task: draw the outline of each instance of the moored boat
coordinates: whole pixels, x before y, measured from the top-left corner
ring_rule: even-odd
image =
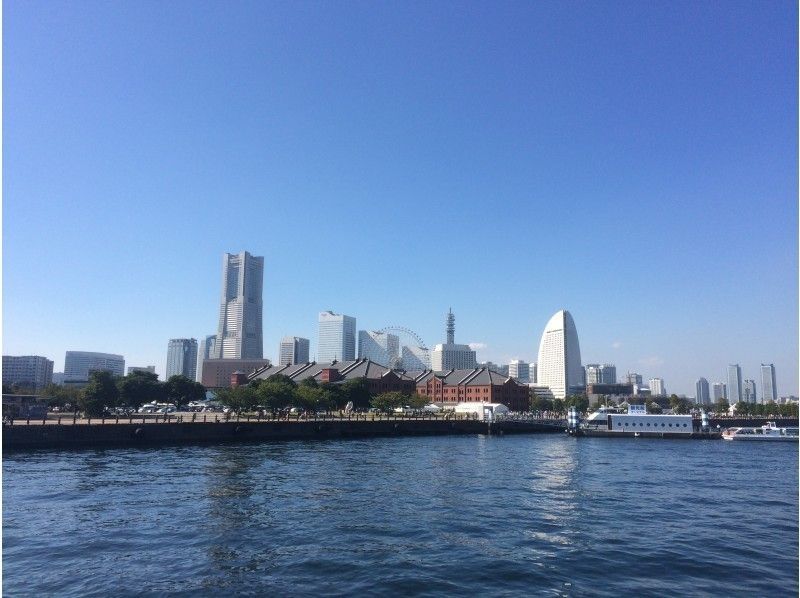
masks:
[[[768,423],[760,427],[740,427],[728,428],[723,432],[722,437],[725,440],[768,441],[772,441],[797,442],[800,437],[800,428],[794,427],[788,427],[784,428],[778,427],[772,422],[766,422]]]

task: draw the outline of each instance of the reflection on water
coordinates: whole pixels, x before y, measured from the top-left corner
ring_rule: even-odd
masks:
[[[797,447],[657,440],[615,441],[542,436],[404,438],[100,451],[18,453],[7,455],[3,463],[4,591],[10,595],[211,594],[532,594],[690,594],[701,591],[771,595],[797,595]],[[781,533],[766,535],[754,512],[769,512],[769,527]],[[757,471],[766,493],[753,491],[752,471]]]

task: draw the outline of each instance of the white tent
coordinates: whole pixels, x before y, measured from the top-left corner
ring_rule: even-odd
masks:
[[[466,413],[481,420],[493,419],[499,415],[507,414],[509,411],[508,407],[502,404],[496,403],[468,402],[460,403],[455,406],[455,412],[462,414]]]

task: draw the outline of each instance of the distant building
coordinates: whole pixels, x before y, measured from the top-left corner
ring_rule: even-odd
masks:
[[[401,369],[408,371],[415,371],[431,369],[431,365],[430,354],[425,347],[418,347],[403,345],[401,352]]]
[[[719,400],[727,398],[727,391],[725,383],[714,383],[712,388],[713,392],[713,399],[715,403]]]
[[[195,381],[202,383],[203,362],[208,359],[212,359],[215,353],[216,335],[207,335],[204,339],[200,341],[197,354],[197,360]]]
[[[415,378],[417,394],[426,396],[434,402],[447,406],[463,403],[481,402],[486,403],[500,403],[505,405],[512,411],[527,411],[529,407],[529,387],[511,378],[483,367],[474,369],[451,370],[446,372],[436,372],[430,371],[418,373]]]
[[[733,405],[743,400],[742,376],[741,369],[738,364],[730,364],[728,368],[727,397],[729,404]]]
[[[524,384],[527,384],[531,382],[530,377],[530,364],[522,360],[512,360],[508,366],[508,375],[518,381]]]
[[[585,376],[586,384],[616,384],[616,367],[611,364],[587,364],[585,367]]]
[[[649,381],[649,385],[650,391],[652,396],[666,396],[666,390],[665,385],[663,379],[659,378],[651,378]]]
[[[756,385],[754,380],[750,379],[745,379],[743,386],[743,400],[748,403],[757,403],[756,389]]]
[[[203,375],[202,384],[207,388],[226,388],[230,386],[232,375],[238,370],[248,374],[271,364],[268,359],[209,359],[204,361],[203,366]]]
[[[65,379],[65,374],[62,372],[54,372],[52,378],[52,383],[55,384],[60,385],[64,384]]]
[[[554,397],[562,399],[571,394],[584,391],[584,372],[581,363],[579,342],[575,324],[570,312],[562,310],[552,316],[548,322],[541,337],[538,356],[537,384],[548,386],[551,390]]]
[[[93,352],[75,351],[67,351],[65,357],[65,382],[72,381],[84,381],[88,380],[90,371],[107,371],[116,376],[123,376],[125,368],[125,361],[122,355]]]
[[[455,317],[451,308],[447,315],[446,334],[447,342],[442,344],[436,344],[431,354],[431,366],[434,371],[445,371],[453,369],[474,369],[477,365],[476,352],[468,346],[470,345],[456,344],[454,340],[455,336]]]
[[[236,254],[223,254],[223,269],[222,290],[219,314],[219,320],[213,356],[217,359],[261,359],[263,355],[263,326],[262,319],[263,303],[262,299],[264,258],[250,255],[247,251]]]
[[[762,394],[762,402],[766,403],[772,401],[777,401],[777,391],[775,373],[775,369],[773,364],[761,364]]]
[[[586,395],[591,404],[597,403],[603,398],[619,402],[634,395],[633,386],[629,384],[619,384],[589,383],[586,387]]]
[[[319,362],[346,361],[355,360],[356,352],[356,318],[330,311],[319,312],[319,320],[317,358]]]
[[[179,375],[185,376],[191,380],[195,380],[198,348],[197,340],[193,338],[187,339],[185,338],[169,339],[166,372],[166,379],[169,380],[172,376]]]
[[[135,372],[143,372],[156,373],[155,369],[155,365],[151,365],[147,366],[129,366],[127,369],[127,374],[129,375]]]
[[[696,385],[696,403],[702,405],[710,405],[709,385],[708,380],[702,377],[697,380]]]
[[[370,331],[362,330],[358,332],[358,358],[371,360],[371,361],[387,367],[394,368],[398,366],[400,361],[400,341],[397,335],[381,331]]]
[[[643,379],[641,375],[637,373],[633,372],[628,372],[626,378],[627,383],[636,386],[643,386]]]
[[[529,372],[530,384],[534,384],[538,383],[538,371],[537,373],[538,368],[537,363],[531,363],[529,366]]]
[[[53,373],[53,361],[41,356],[11,356],[3,355],[2,360],[2,384],[7,385],[16,385],[23,388],[28,388],[37,391],[52,383]]]
[[[292,336],[288,336],[281,339],[279,355],[279,365],[292,365],[300,363],[305,363],[309,362],[309,352],[310,344],[309,339]]]

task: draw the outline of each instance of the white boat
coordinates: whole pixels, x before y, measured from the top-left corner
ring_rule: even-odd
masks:
[[[800,437],[800,429],[796,427],[782,428],[776,427],[773,422],[766,422],[768,423],[760,427],[744,427],[728,428],[723,432],[722,437],[725,440],[768,441],[780,441],[797,442]]]

